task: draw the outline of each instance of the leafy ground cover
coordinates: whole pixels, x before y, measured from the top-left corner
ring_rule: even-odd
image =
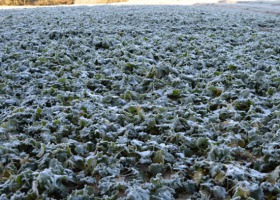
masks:
[[[173,6],[97,6],[93,7],[68,7],[7,10],[0,10],[0,124],[0,199],[76,199],[208,199],[279,199],[280,143],[280,73],[280,19],[278,15],[258,13],[247,13],[220,8]]]

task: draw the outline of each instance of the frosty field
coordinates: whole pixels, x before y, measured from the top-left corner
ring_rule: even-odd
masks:
[[[195,6],[122,6],[67,7],[52,7],[12,10],[0,10],[0,200],[62,199],[77,200],[106,199],[164,200],[181,199],[280,199],[280,193],[280,15],[276,13],[253,12],[219,7]]]

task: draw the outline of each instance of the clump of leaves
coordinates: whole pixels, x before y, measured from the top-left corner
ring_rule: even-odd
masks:
[[[171,99],[175,99],[179,98],[181,93],[180,90],[176,89],[174,90],[172,90],[172,92],[168,94],[167,93],[167,97]]]
[[[233,104],[236,110],[245,111],[247,112],[250,108],[251,105],[253,105],[253,102],[250,100],[236,100]]]
[[[208,138],[202,137],[198,138],[198,139],[196,143],[198,148],[204,151],[208,149],[209,145],[210,145],[209,142]]]
[[[223,90],[223,89],[218,87],[212,86],[211,85],[208,89],[212,94],[213,97],[218,97],[222,94]]]

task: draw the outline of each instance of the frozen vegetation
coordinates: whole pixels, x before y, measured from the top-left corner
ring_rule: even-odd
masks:
[[[166,200],[177,199],[280,199],[280,73],[280,17],[276,14],[251,13],[223,8],[172,6],[97,6],[93,7],[72,7],[0,10],[0,200],[62,199],[77,200],[104,199]]]

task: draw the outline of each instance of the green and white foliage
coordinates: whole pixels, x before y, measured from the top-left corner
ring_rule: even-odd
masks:
[[[0,10],[0,199],[67,199],[72,200],[111,199],[135,200],[210,199],[279,199],[280,133],[280,19],[277,14],[251,13],[220,8],[173,6],[95,6],[91,7],[56,7],[10,10]]]

